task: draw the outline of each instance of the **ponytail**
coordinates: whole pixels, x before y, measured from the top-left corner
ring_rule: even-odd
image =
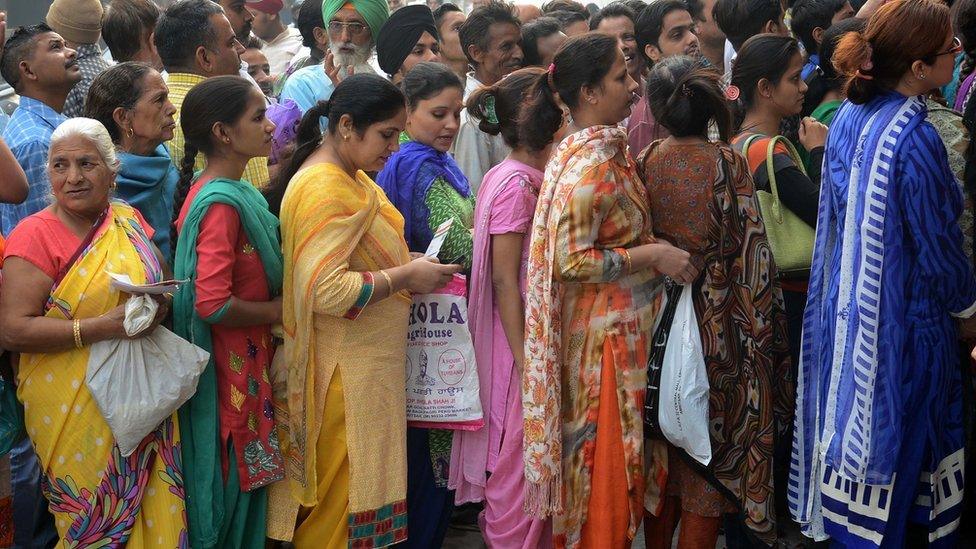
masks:
[[[714,120],[719,130],[720,139],[727,143],[732,137],[732,113],[721,86],[721,75],[716,70],[705,67],[698,61],[686,56],[674,56],[666,59],[654,65],[647,77],[646,96],[653,115],[660,124],[676,137],[694,136],[707,137],[709,121]]]
[[[171,236],[170,240],[172,253],[175,254],[178,237],[176,222],[181,212],[193,180],[195,163],[198,152],[197,148],[189,142],[185,142],[184,153],[179,169],[179,177],[174,198],[173,222],[170,228],[171,232]]]
[[[312,153],[318,146],[322,139],[321,124],[322,117],[329,118],[330,100],[319,101],[304,114],[298,128],[295,141],[296,146],[290,157],[283,162],[285,168],[280,170],[272,182],[263,189],[263,193],[268,203],[270,211],[276,216],[280,216],[281,204],[289,182]]]
[[[521,123],[519,114],[526,96],[540,75],[547,74],[544,69],[537,67],[527,67],[513,72],[493,85],[480,88],[471,94],[466,103],[466,107],[470,115],[479,120],[479,129],[490,135],[501,135],[506,145],[515,150],[525,144],[523,137],[525,129]],[[553,132],[547,134],[546,144],[551,140]],[[542,150],[545,145],[540,148],[530,147],[534,151]]]
[[[550,84],[548,71],[534,76],[534,81],[529,89],[528,96],[521,112],[520,123],[521,128],[520,137],[528,147],[534,150],[542,150],[551,143],[555,134],[562,125],[563,113],[555,94]]]

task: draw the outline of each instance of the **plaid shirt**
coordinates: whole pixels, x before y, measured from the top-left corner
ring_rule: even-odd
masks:
[[[45,104],[33,98],[22,96],[19,104],[3,132],[2,137],[26,174],[29,186],[29,192],[26,201],[18,205],[6,204],[0,205],[0,232],[6,235],[24,218],[45,208],[49,203],[51,189],[47,171],[47,157],[52,133],[59,124],[68,119]]]
[[[203,76],[186,73],[169,73],[166,78],[166,82],[169,89],[169,99],[176,108],[176,126],[172,140],[167,143],[174,166],[179,170],[184,157],[185,139],[180,122],[182,104],[189,90],[207,78]],[[268,157],[255,157],[250,160],[246,166],[243,178],[259,188],[267,184],[270,178],[267,165]],[[206,166],[203,154],[197,154],[194,165],[194,171],[200,171]]]
[[[77,63],[82,76],[81,80],[73,87],[66,100],[62,113],[69,118],[82,116],[86,99],[92,82],[97,75],[111,66],[104,58],[102,52],[97,44],[87,44],[76,47]]]

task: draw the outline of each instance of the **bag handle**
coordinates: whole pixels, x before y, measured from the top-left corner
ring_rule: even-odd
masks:
[[[767,143],[765,164],[771,193],[773,197],[772,214],[776,223],[783,224],[783,219],[782,208],[777,187],[774,163],[775,148],[778,143],[782,143],[795,166],[805,175],[807,175],[805,168],[795,147],[789,139],[782,135],[777,135],[770,138]],[[743,148],[744,155],[748,156],[748,147],[755,141],[765,136],[758,134],[753,134],[747,138]]]

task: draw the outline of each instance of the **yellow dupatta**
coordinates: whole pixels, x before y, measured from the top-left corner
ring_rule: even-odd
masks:
[[[325,395],[337,364],[334,360],[321,364],[315,348],[313,303],[324,290],[319,287],[322,278],[345,266],[359,246],[366,246],[380,268],[396,266],[410,259],[402,234],[403,218],[388,202],[379,187],[363,172],[357,172],[355,181],[335,165],[323,164],[305,168],[293,177],[283,199],[281,210],[282,245],[285,267],[283,286],[283,325],[285,333],[284,353],[287,366],[287,412],[279,423],[282,432],[281,445],[295,498],[305,507],[317,504],[316,446],[324,409]],[[368,234],[377,216],[381,216],[390,226],[398,228],[399,238],[394,242],[374,238]],[[331,326],[335,331],[330,335],[339,340],[345,336],[345,323],[337,322]],[[350,493],[350,512],[358,512],[357,497]],[[357,480],[351,479],[350,492],[357,490]],[[356,420],[347,416],[347,422]]]
[[[63,543],[84,546],[117,545],[127,540],[138,545],[149,545],[148,540],[163,540],[167,546],[177,546],[185,532],[182,474],[178,464],[178,437],[174,421],[167,420],[126,459],[121,456],[110,431],[84,382],[89,356],[89,347],[49,353],[23,353],[20,360],[18,396],[25,406],[25,423],[50,484],[46,492]],[[125,296],[111,287],[107,271],[128,275],[135,284],[155,282],[162,278],[162,270],[148,238],[131,207],[121,202],[113,202],[52,290],[44,311],[46,317],[70,320],[100,316],[124,302]],[[156,496],[144,499],[146,492]]]

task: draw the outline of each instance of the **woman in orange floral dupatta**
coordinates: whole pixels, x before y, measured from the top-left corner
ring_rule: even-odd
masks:
[[[629,114],[637,85],[627,73],[624,58],[614,38],[597,32],[569,40],[561,49],[549,69],[533,86],[523,115],[528,122],[525,138],[532,146],[546,145],[560,126],[562,114],[556,95],[569,109],[572,117],[566,137],[556,149],[546,171],[532,228],[527,273],[525,363],[523,386],[526,487],[526,509],[532,516],[552,516],[556,547],[629,547],[643,516],[643,401],[646,383],[646,339],[656,293],[652,279],[663,273],[681,281],[691,281],[697,273],[686,252],[651,239],[646,197],[627,149],[627,135],[617,124]]]

